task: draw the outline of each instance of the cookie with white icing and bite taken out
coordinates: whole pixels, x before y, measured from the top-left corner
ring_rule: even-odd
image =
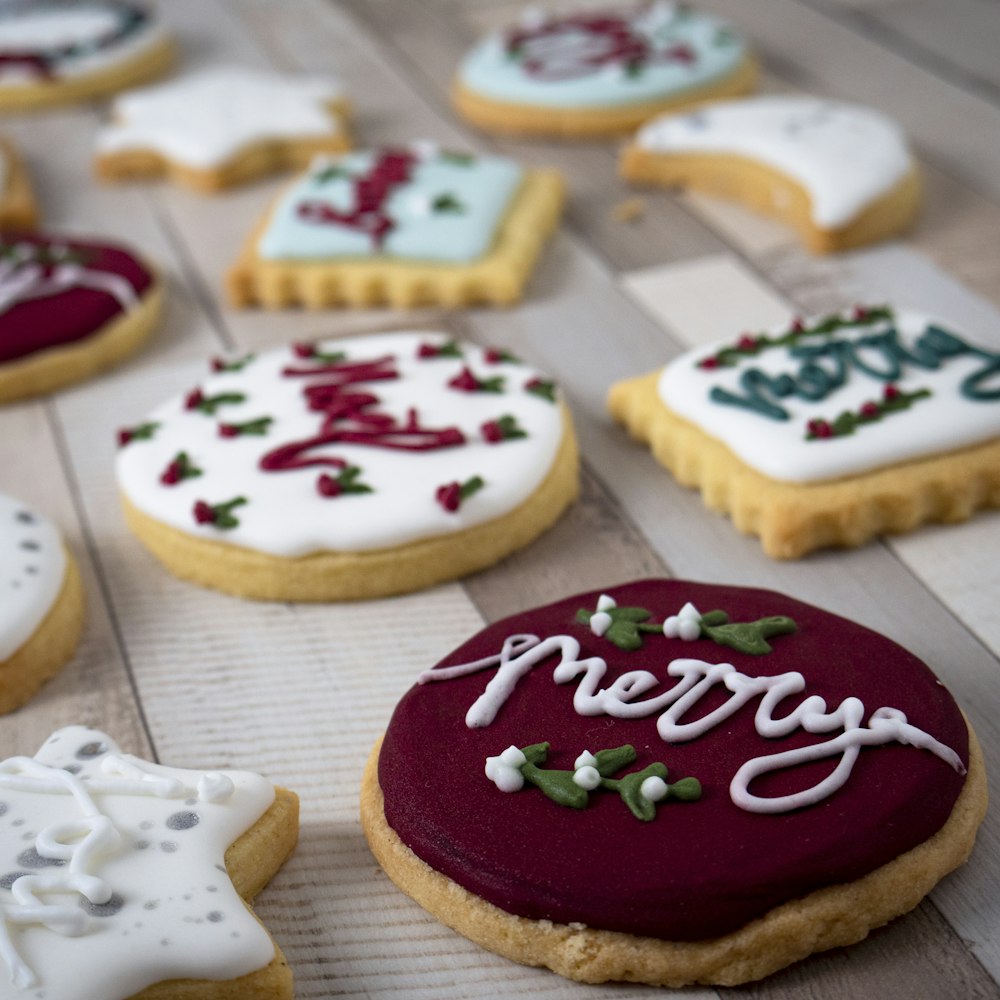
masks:
[[[126,754],[103,732],[79,725],[56,730],[34,757],[19,756],[0,762],[0,979],[3,996],[40,996],[55,1000],[292,1000],[292,974],[278,946],[248,906],[291,854],[298,836],[298,797],[253,772],[176,769]]]
[[[84,596],[79,570],[53,523],[13,498],[0,493],[0,713],[10,712],[22,705],[67,663],[74,654],[82,631],[84,618]]]
[[[129,0],[12,0],[0,5],[0,112],[30,111],[56,105],[95,99],[154,78],[166,71],[174,60],[174,44],[150,10]]]
[[[731,985],[758,979],[818,951],[850,944],[912,907],[969,855],[988,797],[982,753],[962,711],[926,665],[889,639],[848,620],[775,592],[674,580],[644,580],[572,597],[491,624],[422,675],[399,703],[363,777],[361,820],[376,859],[399,887],[447,925],[494,952],[584,982],[623,980],[675,987],[697,983]]]
[[[216,360],[201,380],[121,433],[117,473],[128,524],[157,557],[177,576],[242,596],[270,600],[352,600],[412,591],[482,569],[532,541],[552,524],[577,494],[577,452],[569,411],[551,379],[509,353],[454,341],[444,334],[416,331],[295,344],[256,355]]]
[[[707,507],[730,515],[738,531],[759,536],[767,555],[781,559],[798,558],[819,547],[860,545],[880,535],[908,531],[930,522],[960,523],[979,509],[1000,506],[1000,352],[942,322],[909,310],[859,306],[842,313],[813,318],[797,318],[784,327],[764,332],[754,331],[682,354],[662,369],[612,385],[608,409],[683,485],[698,488]]]
[[[679,3],[659,0],[609,8],[585,7],[556,14],[528,8],[517,23],[484,37],[463,59],[452,87],[452,101],[459,114],[489,132],[576,138],[604,137],[627,133],[655,115],[752,90],[756,82],[757,66],[744,39],[728,23]]]
[[[867,107],[804,95],[768,95],[744,100],[719,102],[683,115],[664,115],[645,124],[621,154],[621,175],[629,181],[684,188],[739,201],[790,225],[808,249],[817,253],[839,251],[891,238],[906,229],[916,216],[920,202],[919,171],[900,126],[882,113]]]
[[[279,171],[305,168],[317,153],[340,153],[352,144],[346,126],[347,101],[341,85],[330,77],[289,75],[237,66],[211,67],[119,96],[112,105],[112,121],[97,134],[95,171],[100,180],[113,181],[166,177],[206,194]]]

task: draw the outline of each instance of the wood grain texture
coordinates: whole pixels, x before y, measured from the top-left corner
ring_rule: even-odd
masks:
[[[609,381],[656,367],[688,344],[728,333],[735,316],[752,326],[792,310],[823,310],[867,295],[906,296],[999,343],[1000,263],[995,252],[1000,216],[1000,112],[987,98],[919,60],[924,49],[956,62],[970,31],[926,0],[766,0],[749,8],[732,0],[706,0],[706,6],[745,23],[765,58],[768,89],[803,88],[880,105],[907,123],[927,168],[929,205],[919,226],[901,245],[819,262],[803,253],[781,228],[717,201],[650,192],[633,223],[615,218],[615,207],[635,194],[616,177],[613,145],[497,142],[457,121],[448,110],[447,87],[459,55],[481,29],[507,20],[522,4],[481,0],[295,0],[174,0],[159,7],[181,38],[184,68],[226,61],[339,74],[356,99],[358,136],[367,144],[428,137],[459,148],[502,150],[527,162],[561,167],[571,183],[568,217],[517,311],[472,310],[447,320],[437,313],[231,311],[221,303],[222,276],[247,231],[284,182],[270,179],[210,199],[162,184],[98,186],[86,166],[103,109],[87,106],[3,123],[25,152],[49,227],[123,238],[143,248],[167,273],[171,294],[166,322],[146,350],[115,371],[54,398],[0,409],[0,488],[42,508],[62,526],[83,570],[89,601],[88,630],[77,658],[41,695],[0,725],[0,756],[32,751],[52,728],[76,720],[104,727],[129,749],[184,766],[237,766],[261,770],[303,795],[303,828],[298,852],[259,900],[258,909],[294,965],[298,997],[459,999],[516,995],[547,1000],[630,1000],[653,995],[640,987],[584,987],[488,955],[430,919],[377,871],[356,822],[356,789],[369,747],[413,677],[486,621],[583,589],[657,573],[782,589],[885,631],[931,663],[970,712],[992,767],[1000,765],[1000,698],[995,681],[1000,651],[1000,515],[792,564],[774,564],[666,475],[605,416],[604,397]],[[508,347],[558,374],[576,414],[585,466],[581,502],[540,542],[465,582],[398,599],[330,607],[248,604],[170,579],[124,530],[112,474],[115,429],[197,380],[206,356],[227,347],[252,350],[295,339],[439,324],[481,343]],[[992,810],[970,864],[944,882],[918,910],[853,948],[818,957],[738,993],[764,998],[1000,996],[1000,821]],[[908,46],[895,46],[888,33],[867,39],[854,8],[887,24],[899,8]],[[1000,7],[982,4],[975,33],[1000,29]],[[979,45],[968,61],[984,79],[992,72]],[[699,1000],[717,992],[697,989],[684,995]]]

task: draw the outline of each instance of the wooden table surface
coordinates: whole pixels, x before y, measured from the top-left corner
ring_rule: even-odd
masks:
[[[993,767],[1000,763],[1000,513],[789,564],[775,563],[673,481],[604,415],[608,382],[657,367],[683,347],[804,312],[889,300],[934,311],[985,342],[1000,346],[1000,4],[981,0],[705,0],[744,29],[762,54],[765,90],[792,89],[870,103],[897,117],[909,131],[926,172],[927,204],[918,228],[904,241],[828,259],[811,258],[778,226],[704,198],[644,193],[641,219],[622,223],[613,208],[631,194],[616,178],[614,145],[499,142],[457,122],[447,107],[448,80],[461,53],[481,30],[512,18],[520,5],[503,0],[163,0],[160,11],[182,40],[184,69],[225,61],[337,73],[355,96],[360,144],[427,138],[563,168],[571,189],[567,218],[518,309],[396,316],[386,312],[233,313],[220,301],[221,275],[280,181],[258,183],[212,199],[158,184],[100,188],[90,177],[89,160],[102,105],[0,122],[26,153],[49,228],[120,237],[144,249],[168,274],[171,293],[166,321],[145,352],[102,379],[0,412],[0,486],[58,520],[83,568],[89,603],[86,636],[75,661],[29,705],[0,721],[0,757],[34,751],[53,728],[77,721],[105,728],[129,750],[178,766],[232,766],[259,770],[302,794],[301,845],[256,908],[290,958],[300,997],[451,998],[510,996],[623,1000],[654,995],[644,986],[583,987],[490,955],[444,928],[399,893],[373,863],[357,822],[357,788],[367,751],[411,680],[484,622],[575,591],[654,574],[773,587],[847,615],[888,634],[932,664],[967,710]],[[465,581],[407,597],[345,606],[253,604],[189,586],[170,578],[124,529],[112,474],[115,428],[138,421],[152,404],[190,384],[210,353],[416,324],[437,325],[485,344],[508,347],[558,375],[575,413],[584,455],[583,498],[552,532],[504,564]],[[1000,819],[990,811],[969,865],[946,879],[917,910],[855,947],[814,957],[759,984],[722,992],[764,997],[1000,997]]]

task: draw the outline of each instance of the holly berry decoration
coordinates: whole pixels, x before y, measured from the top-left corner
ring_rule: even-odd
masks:
[[[462,503],[485,486],[485,482],[478,474],[462,483],[455,481],[438,487],[435,495],[438,503],[449,513],[454,513],[458,511]]]
[[[480,431],[485,441],[492,444],[500,443],[504,441],[526,438],[527,434],[518,424],[515,417],[510,414],[485,422],[481,426]]]
[[[348,465],[335,476],[325,473],[319,476],[317,482],[317,490],[322,497],[333,498],[347,494],[358,494],[373,493],[373,488],[357,480],[362,472],[361,467]]]
[[[192,463],[186,452],[181,451],[171,460],[160,477],[160,481],[163,485],[170,486],[176,485],[185,480],[201,476],[204,472]]]
[[[241,495],[231,500],[213,505],[201,500],[195,502],[192,511],[195,522],[199,524],[209,524],[219,529],[226,530],[239,526],[239,520],[232,512],[235,508],[244,505],[249,501]]]
[[[117,433],[117,439],[119,447],[123,447],[136,440],[148,440],[152,439],[155,433],[160,426],[159,422],[147,422],[132,428],[121,428]]]

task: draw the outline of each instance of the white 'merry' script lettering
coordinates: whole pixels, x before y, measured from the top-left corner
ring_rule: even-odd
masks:
[[[798,729],[814,734],[842,732],[825,742],[754,758],[740,766],[730,784],[731,799],[739,808],[756,813],[779,813],[818,803],[843,786],[849,778],[862,747],[894,742],[930,751],[963,775],[966,769],[956,752],[908,722],[903,711],[889,707],[878,708],[863,725],[866,709],[858,697],[846,697],[834,711],[828,711],[824,697],[808,695],[790,713],[778,718],[774,713],[785,698],[805,691],[806,680],[799,671],[760,677],[747,676],[728,663],[714,664],[686,657],[669,661],[666,674],[679,680],[672,687],[648,698],[642,697],[661,685],[661,679],[647,670],[627,671],[606,687],[598,687],[608,668],[605,659],[595,656],[579,659],[580,643],[567,634],[542,639],[531,634],[515,634],[504,640],[501,652],[470,663],[427,671],[418,678],[418,683],[443,682],[494,667],[500,667],[464,717],[469,729],[489,726],[522,677],[555,652],[561,657],[552,674],[559,685],[580,677],[573,698],[574,711],[583,716],[606,715],[627,720],[659,714],[656,730],[665,742],[694,740],[724,721],[755,697],[761,697],[754,719],[757,734],[767,738],[785,737]],[[815,785],[789,795],[770,797],[755,796],[748,787],[758,777],[829,757],[841,757],[834,770]],[[720,684],[732,693],[723,704],[692,722],[681,722],[713,687]]]

